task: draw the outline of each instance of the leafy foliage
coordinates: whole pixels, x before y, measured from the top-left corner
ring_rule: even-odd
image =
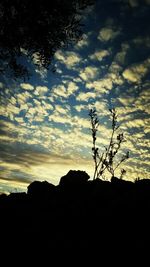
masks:
[[[96,109],[91,109],[89,113],[91,124],[91,128],[93,144],[92,148],[94,164],[95,166],[93,179],[100,178],[100,177],[104,178],[104,175],[107,170],[111,175],[113,177],[115,176],[115,172],[122,163],[129,158],[129,151],[128,151],[115,163],[114,159],[115,160],[120,148],[121,148],[122,143],[126,141],[124,137],[124,134],[122,133],[117,134],[116,138],[115,139],[115,134],[117,131],[119,127],[117,120],[118,117],[115,109],[111,109],[109,110],[111,114],[112,122],[112,130],[109,143],[107,147],[105,147],[105,151],[102,153],[99,152],[99,149],[96,144],[98,127],[99,125],[99,121],[97,115]],[[123,168],[121,171],[120,177],[121,179],[126,172]]]
[[[81,16],[86,7],[92,5],[95,0],[54,0],[50,1],[46,0],[39,0],[38,2],[26,0],[1,0],[0,5],[0,72],[5,74],[8,69],[12,72],[14,78],[16,78],[28,76],[29,72],[26,66],[22,63],[18,62],[18,58],[27,57],[27,59],[32,61],[35,54],[37,56],[36,64],[45,68],[48,68],[56,51],[70,43],[78,41],[81,38],[82,32]]]

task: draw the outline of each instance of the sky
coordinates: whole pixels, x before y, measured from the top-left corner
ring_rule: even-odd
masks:
[[[92,179],[94,168],[91,149],[92,143],[89,114],[89,109],[95,106],[100,123],[97,135],[97,144],[100,151],[104,151],[104,146],[108,145],[111,129],[111,122],[109,108],[116,108],[120,125],[119,131],[124,133],[126,140],[120,152],[130,151],[130,158],[123,165],[126,171],[125,179],[133,181],[137,178],[150,178],[150,148],[150,61],[150,0],[112,0],[102,1],[98,0],[95,7],[89,8],[84,15],[83,39],[77,43],[65,49],[56,52],[54,62],[56,69],[55,73],[32,66],[32,77],[27,81],[15,81],[2,76],[0,83],[0,191],[4,193],[26,191],[28,185],[35,180],[41,181],[46,180],[51,183],[58,184],[61,177],[71,170],[82,170],[87,172]],[[36,61],[36,54],[33,60]]]

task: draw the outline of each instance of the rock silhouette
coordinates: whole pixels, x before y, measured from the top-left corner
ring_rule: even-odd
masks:
[[[84,171],[76,171],[70,170],[67,174],[60,179],[60,181],[59,185],[62,186],[66,186],[70,187],[75,186],[79,186],[85,184],[90,178],[90,176]]]
[[[77,171],[69,171],[68,174],[62,177],[59,184],[55,186],[45,181],[41,182],[35,181],[29,185],[27,193],[13,193],[7,196],[2,194],[0,197],[0,212],[1,216],[0,225],[0,229],[3,229],[1,237],[1,245],[10,239],[17,243],[16,248],[24,247],[26,243],[29,251],[38,251],[41,255],[49,251],[51,256],[54,251],[66,253],[73,253],[85,255],[88,251],[93,249],[98,251],[100,257],[110,253],[121,253],[126,251],[130,252],[134,250],[146,251],[149,240],[150,234],[149,230],[150,226],[149,222],[150,204],[150,180],[142,180],[131,182],[119,179],[115,176],[110,182],[97,179],[90,181],[87,172]],[[7,247],[8,252],[11,248]]]

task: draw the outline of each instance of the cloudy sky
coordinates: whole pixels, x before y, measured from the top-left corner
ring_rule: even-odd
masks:
[[[138,177],[143,178],[150,178],[149,160],[150,162],[149,145],[150,121],[150,6],[150,0],[108,0],[103,1],[99,0],[95,7],[88,11],[84,18],[85,27],[83,39],[75,45],[56,53],[55,57],[56,73],[41,69],[32,69],[33,75],[28,81],[12,81],[3,76],[0,83],[0,192],[25,191],[29,183],[35,180],[46,180],[57,185],[60,177],[65,174],[71,169],[78,170],[85,170],[92,177],[94,169],[91,151],[92,143],[89,118],[88,114],[91,107],[96,107],[100,123],[97,143],[101,151],[108,144],[111,126],[111,122],[108,109],[115,107],[119,115],[120,131],[124,131],[127,142],[123,146],[124,151],[128,149],[130,153],[130,158],[123,166],[127,171],[125,179],[133,180]]]

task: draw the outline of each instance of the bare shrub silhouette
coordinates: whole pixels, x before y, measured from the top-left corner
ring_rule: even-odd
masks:
[[[129,158],[129,151],[122,155],[120,159],[117,159],[117,163],[116,160],[116,156],[117,156],[122,144],[126,141],[123,133],[116,134],[117,131],[120,126],[118,124],[118,120],[117,122],[118,117],[117,113],[115,109],[109,109],[110,113],[111,113],[112,123],[112,127],[110,139],[108,146],[105,146],[105,151],[101,153],[100,154],[99,149],[96,144],[98,127],[99,127],[99,121],[96,110],[94,107],[93,109],[91,109],[89,113],[91,124],[91,128],[93,144],[92,149],[93,154],[92,154],[94,162],[94,171],[93,180],[97,178],[101,178],[105,179],[104,175],[107,170],[111,175],[111,178],[115,176],[115,173],[118,168],[123,162]],[[120,178],[122,179],[123,175],[126,173],[125,169],[121,169]]]

